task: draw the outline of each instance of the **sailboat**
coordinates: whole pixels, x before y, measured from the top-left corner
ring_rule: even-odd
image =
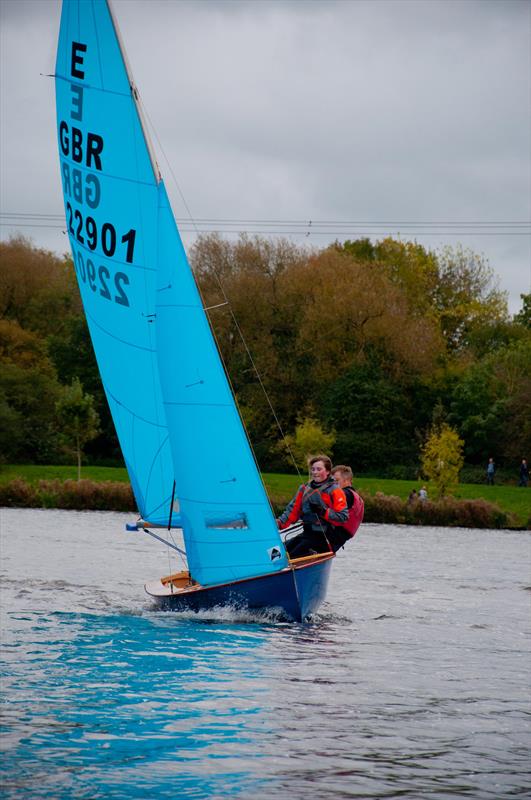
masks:
[[[301,622],[314,612],[324,599],[334,553],[328,552],[290,561],[281,537],[214,340],[208,317],[183,247],[155,155],[110,0],[63,0],[55,75],[59,156],[67,226],[75,269],[95,355],[141,519],[134,526],[180,550],[170,539],[173,529],[181,529],[187,568],[146,584],[145,589],[163,609],[200,610],[226,605],[272,611],[287,619]],[[165,528],[170,535],[166,540],[156,530]]]

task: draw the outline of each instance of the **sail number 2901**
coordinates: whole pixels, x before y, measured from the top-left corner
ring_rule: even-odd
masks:
[[[84,219],[79,209],[73,210],[69,201],[66,205],[69,234],[76,239],[81,245],[85,245],[93,252],[98,246],[98,241],[106,257],[112,258],[116,254],[117,238],[117,233],[113,224],[108,222],[102,224],[100,231],[93,217],[89,216]],[[131,229],[121,237],[121,243],[126,245],[125,263],[133,263],[136,230]]]

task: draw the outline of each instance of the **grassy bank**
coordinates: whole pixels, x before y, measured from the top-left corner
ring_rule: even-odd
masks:
[[[459,484],[454,490],[453,495],[456,500],[483,500],[497,505],[503,511],[516,516],[519,526],[525,527],[531,516],[531,488],[526,489],[513,486],[490,486],[478,484]],[[413,488],[419,489],[422,483],[411,481],[373,478],[355,477],[354,486],[365,496],[375,496],[379,493],[406,501]],[[278,474],[264,474],[263,478],[271,497],[288,501],[293,495],[300,481],[297,476]],[[425,484],[431,497],[429,484]]]
[[[22,465],[1,465],[0,470],[0,484],[4,484],[18,477],[33,485],[40,480],[77,480],[77,466]],[[129,482],[129,478],[125,468],[120,468],[91,466],[82,468],[81,477],[95,482],[110,481]]]
[[[454,498],[442,503],[432,503],[412,509],[404,504],[412,488],[419,488],[420,484],[410,481],[359,477],[355,481],[355,486],[366,499],[366,521],[420,524],[442,524],[487,527],[527,527],[531,525],[531,488],[525,489],[512,486],[489,486],[477,484],[459,484],[454,493]],[[122,510],[135,510],[127,473],[124,468],[97,467],[83,467],[82,480],[78,485],[76,467],[62,466],[8,465],[0,467],[0,505],[25,506],[40,505],[46,507]],[[297,476],[281,474],[264,474],[263,478],[272,501],[277,511],[284,507],[294,493],[301,480]]]

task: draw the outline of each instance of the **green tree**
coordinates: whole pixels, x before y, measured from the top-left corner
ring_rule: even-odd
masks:
[[[6,242],[0,242],[0,259],[2,266],[0,273],[0,317],[16,321],[25,329],[40,333],[43,338],[49,334],[57,334],[72,314],[81,314],[81,301],[72,264],[70,257],[60,258],[51,252],[34,247],[30,240],[21,237],[15,237]]]
[[[521,294],[520,297],[522,301],[522,308],[514,317],[514,321],[518,324],[523,326],[529,330],[531,330],[531,292],[526,294]]]
[[[307,465],[307,458],[320,453],[329,453],[333,447],[336,438],[335,431],[325,431],[315,417],[305,417],[299,421],[296,426],[294,434],[286,436],[284,446],[288,454],[293,457],[298,467],[305,469]]]
[[[58,446],[54,406],[60,390],[54,367],[47,355],[45,344],[37,334],[24,330],[17,322],[0,318],[0,430],[0,459],[17,463],[50,463],[58,456]]]
[[[505,457],[515,460],[519,460],[527,453],[531,452],[531,416],[530,412],[531,384],[531,334],[525,339],[518,341],[489,357],[495,383],[499,390],[501,396],[506,395],[505,413],[501,422],[502,442],[501,452]]]
[[[455,386],[450,407],[450,419],[466,441],[465,452],[467,460],[473,463],[481,462],[494,453],[497,458],[518,459],[531,450],[531,417],[529,413],[529,399],[531,395],[531,336],[527,333],[525,338],[516,340],[509,345],[487,355],[482,359],[470,365]]]
[[[56,404],[56,410],[61,426],[63,439],[66,447],[76,454],[78,470],[78,481],[81,476],[81,461],[84,445],[99,434],[99,417],[94,408],[94,401],[92,396],[84,393],[82,385],[78,378],[74,378],[70,386],[64,387],[62,395]]]
[[[42,407],[24,419],[24,425],[7,427],[12,433],[11,440],[1,447],[5,457],[40,461],[44,458],[59,458],[61,451],[58,447],[54,406],[61,384],[69,384],[75,376],[80,379],[85,391],[94,397],[96,410],[100,418],[101,435],[87,444],[86,453],[93,459],[122,463],[121,453],[94,355],[70,256],[61,257],[36,247],[25,237],[16,237],[0,244],[0,345],[1,371],[6,363],[24,370],[23,374],[9,366],[2,374],[9,385],[3,390],[4,418],[8,421],[22,404],[22,397],[16,397],[10,387],[17,385],[24,396],[26,406],[32,403],[31,374],[36,372],[45,373],[35,378],[36,383],[53,382],[42,401]],[[33,419],[34,427],[29,431]]]
[[[55,335],[48,336],[47,341],[49,355],[56,367],[59,380],[63,384],[70,384],[75,377],[79,378],[85,391],[94,398],[94,406],[100,420],[100,434],[87,445],[85,452],[89,460],[93,463],[109,462],[113,464],[123,463],[120,447],[99,372],[85,317],[80,315],[70,317],[60,331]]]
[[[415,435],[415,427],[425,427],[430,418],[431,405],[427,413],[423,403],[415,397],[416,382],[409,385],[384,366],[381,354],[372,351],[364,362],[354,364],[334,381],[323,386],[322,401],[318,409],[323,422],[336,430],[335,457],[342,462],[351,465],[355,472],[374,471],[381,475],[386,474],[391,466],[416,463],[418,446]]]
[[[437,259],[438,269],[437,281],[432,294],[432,302],[439,319],[442,333],[446,341],[449,352],[461,351],[469,345],[471,337],[477,328],[496,325],[509,320],[506,293],[500,291],[492,269],[483,257],[459,245],[455,248],[447,247],[440,252]]]
[[[422,451],[422,468],[423,472],[436,488],[438,498],[445,496],[451,487],[457,485],[460,471],[463,466],[463,440],[459,438],[457,432],[445,423],[434,427],[430,433]]]

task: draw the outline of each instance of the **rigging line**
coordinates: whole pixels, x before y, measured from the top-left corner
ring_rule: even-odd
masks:
[[[283,440],[284,444],[287,449],[297,472],[299,479],[301,478],[300,472],[295,458],[284,432],[269,395],[263,382],[261,376],[255,363],[242,331],[231,306],[227,299],[219,278],[215,272],[217,278],[222,292],[227,301],[228,307],[233,321],[239,334],[244,347],[256,376],[263,391]]]
[[[175,493],[176,483],[174,479],[173,483],[172,492],[169,510],[168,527],[168,531],[172,530],[171,529],[171,522],[173,509],[173,505],[175,497]]]
[[[174,478],[171,499],[170,503],[168,523],[168,533],[171,537],[171,524],[175,494],[176,483]],[[168,561],[169,567],[169,573],[171,576],[171,560],[170,555],[169,548],[167,548]],[[170,580],[171,593],[173,594],[173,581]]]
[[[300,479],[300,473],[294,457],[270,398],[255,364],[247,344],[216,270],[214,270],[214,274],[230,313],[241,339],[273,415],[283,441],[288,451]],[[153,124],[140,98],[139,102],[154,134],[185,207],[197,236],[199,236],[197,225],[178,182],[174,172]],[[223,358],[220,346],[209,313],[205,310],[220,357],[244,428],[256,466],[259,470],[258,461],[242,414],[226,364]],[[203,303],[203,308],[205,305],[198,282],[196,280],[197,287]],[[274,514],[269,497],[266,493],[271,509]]]
[[[198,236],[199,234],[196,227],[194,218],[188,205],[179,183],[176,177],[171,164],[167,156],[161,141],[158,135],[155,127],[149,115],[140,95],[138,93],[137,101],[150,126],[152,132],[158,144],[167,166],[178,191],[189,218],[193,225]]]
[[[169,532],[169,536],[173,544],[173,548],[176,549],[180,556],[183,567],[188,571],[187,553],[177,546],[171,530]],[[169,551],[170,545],[168,542],[168,557],[170,556]],[[186,546],[183,539],[183,546],[186,547]]]

